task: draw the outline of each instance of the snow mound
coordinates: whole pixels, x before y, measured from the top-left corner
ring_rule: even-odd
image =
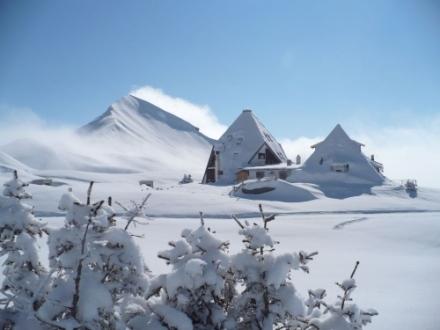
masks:
[[[233,195],[237,197],[249,199],[274,201],[287,202],[302,202],[314,200],[320,197],[321,192],[311,186],[306,184],[292,183],[282,180],[249,180],[241,185],[238,190],[233,192]]]

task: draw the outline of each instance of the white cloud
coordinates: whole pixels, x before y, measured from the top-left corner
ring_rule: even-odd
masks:
[[[216,139],[220,137],[226,129],[226,126],[220,123],[218,119],[207,105],[198,105],[184,99],[168,95],[161,90],[150,86],[145,86],[133,90],[130,94],[147,101],[166,111],[171,113],[189,122],[200,129],[203,134]]]
[[[23,107],[16,107],[5,105],[0,105],[0,145],[3,145],[18,139],[34,139],[41,142],[52,141],[59,141],[73,134],[75,128],[64,125],[50,125],[29,108]]]
[[[395,179],[401,179],[412,178],[417,179],[421,186],[440,187],[440,116],[436,116],[428,121],[420,122],[411,127],[390,127],[369,132],[364,130],[357,133],[357,138],[366,144],[365,152],[369,154],[375,153],[377,160],[383,163],[385,167],[385,174],[389,177]]]

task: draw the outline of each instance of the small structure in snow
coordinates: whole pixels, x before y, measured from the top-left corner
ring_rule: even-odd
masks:
[[[208,162],[202,182],[205,183],[212,183],[216,182],[225,184],[229,184],[246,180],[250,174],[248,168],[259,166],[282,164],[287,165],[288,160],[282,147],[254,114],[251,110],[244,110],[222,136],[213,146]]]
[[[403,181],[403,185],[406,191],[411,192],[416,192],[418,187],[417,182],[417,180],[413,179],[409,179],[404,182]]]
[[[301,156],[298,154],[296,157],[296,164],[299,165],[301,164]]]
[[[185,184],[192,183],[193,181],[191,174],[184,174],[183,178],[182,179],[179,183],[181,184]]]
[[[140,180],[139,183],[141,186],[143,185],[147,186],[151,188],[154,188],[154,181],[152,180]]]

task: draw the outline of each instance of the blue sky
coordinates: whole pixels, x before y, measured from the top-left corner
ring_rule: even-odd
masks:
[[[64,1],[0,0],[0,118],[13,108],[29,108],[40,117],[52,124],[80,125],[89,121],[104,111],[109,104],[137,87],[148,86],[162,89],[166,94],[182,98],[201,105],[208,105],[222,123],[229,124],[243,108],[251,107],[278,137],[323,136],[338,122],[345,123],[357,122],[380,127],[395,125],[410,126],[440,113],[440,0],[391,0],[273,1],[136,1],[86,0]]]

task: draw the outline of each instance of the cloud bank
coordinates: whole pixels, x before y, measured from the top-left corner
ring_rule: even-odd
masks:
[[[161,90],[150,86],[144,86],[131,91],[130,94],[147,101],[170,113],[171,113],[189,122],[200,129],[201,132],[211,138],[218,139],[223,134],[227,127],[219,122],[219,120],[207,105],[198,105],[184,99],[168,95]]]
[[[364,130],[358,131],[356,138],[366,144],[365,152],[369,154],[375,154],[377,160],[383,163],[385,167],[385,174],[392,179],[403,179],[412,178],[417,179],[421,186],[436,187],[440,188],[440,116],[434,116],[431,119],[416,123],[411,127],[391,127],[380,129],[370,132]]]
[[[0,105],[0,145],[4,145],[18,139],[33,139],[42,142],[52,142],[59,141],[60,143],[63,139],[70,140],[74,133],[75,128],[71,126],[60,124],[54,125],[50,125],[29,108],[25,107],[18,107],[7,105]]]

